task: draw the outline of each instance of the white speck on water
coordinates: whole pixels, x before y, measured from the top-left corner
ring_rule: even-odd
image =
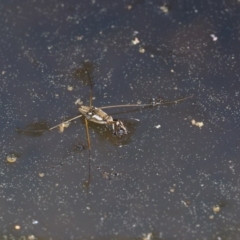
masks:
[[[202,122],[198,122],[193,119],[191,121],[192,125],[194,125],[200,128],[204,126],[204,123]]]
[[[213,41],[217,41],[218,39],[218,37],[214,34],[209,35],[212,37]]]
[[[83,104],[83,100],[82,102],[80,98],[75,101],[75,105],[82,105]]]
[[[73,90],[73,86],[69,85],[68,84],[67,89],[68,91],[72,91]]]
[[[135,45],[139,44],[140,42],[138,38],[136,36],[135,39],[132,40],[132,44]]]
[[[38,222],[37,220],[33,220],[32,223],[33,224],[35,225],[39,223]]]
[[[169,8],[165,5],[159,7],[162,12],[166,14],[169,13]]]

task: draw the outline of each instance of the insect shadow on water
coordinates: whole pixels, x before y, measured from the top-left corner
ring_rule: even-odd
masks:
[[[26,136],[34,137],[38,137],[42,135],[43,135],[43,133],[49,130],[49,128],[47,122],[34,122],[32,123],[27,125],[24,130],[18,128],[16,129],[19,134],[22,134]]]
[[[80,151],[86,150],[88,146],[85,145],[80,142],[78,142],[74,144],[74,150],[72,150],[76,152],[77,150],[77,152]]]
[[[87,145],[81,145],[76,144],[76,149],[81,150],[88,150],[88,178],[83,184],[88,191],[91,183],[91,170],[92,168],[91,164],[92,160],[91,153],[91,144],[89,130],[89,122],[91,122],[102,125],[105,125],[108,129],[106,132],[108,135],[111,128],[112,134],[113,135],[120,140],[128,142],[131,139],[126,137],[131,135],[134,131],[129,131],[121,120],[114,118],[106,113],[104,110],[106,109],[121,108],[138,108],[130,111],[136,111],[140,109],[159,106],[162,105],[169,105],[178,103],[188,99],[193,95],[169,101],[165,101],[161,99],[155,98],[152,99],[151,103],[141,104],[125,104],[108,106],[96,107],[92,106],[93,94],[93,88],[94,84],[92,76],[93,69],[93,65],[89,62],[84,62],[81,68],[77,69],[74,73],[74,77],[75,76],[82,79],[84,84],[90,86],[89,93],[89,105],[80,105],[78,109],[81,114],[75,117],[54,126],[50,128],[48,128],[46,123],[40,124],[35,123],[31,125],[28,125],[26,129],[22,130],[16,129],[21,133],[32,136],[38,136],[47,131],[50,131],[58,127],[61,133],[69,126],[70,122],[76,119],[83,117],[85,126]],[[104,173],[103,177],[111,179],[111,173]],[[117,149],[119,156],[120,156],[118,149]],[[131,119],[135,121],[137,119]]]

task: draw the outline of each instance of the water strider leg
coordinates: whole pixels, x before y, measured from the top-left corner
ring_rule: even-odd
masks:
[[[89,133],[88,125],[88,121],[85,117],[85,123],[86,133],[88,145],[88,149],[91,150],[90,138]]]
[[[79,115],[75,117],[63,122],[48,129],[48,130],[52,130],[62,125],[63,124],[68,123],[78,118],[82,117],[82,115]]]
[[[91,147],[89,131],[88,125],[88,121],[86,117],[85,118],[85,124],[86,134],[88,145],[88,179],[84,184],[85,188],[86,186],[87,191],[89,191],[89,189],[91,182]],[[89,106],[91,109],[92,105],[93,91],[93,84],[92,79],[88,70],[89,69],[86,69],[86,73],[90,82],[90,93]]]
[[[85,126],[87,139],[88,145],[88,177],[87,181],[85,181],[83,185],[84,185],[84,188],[85,186],[88,192],[89,190],[89,189],[91,182],[91,146],[89,132],[88,125],[88,121],[85,117]]]
[[[170,101],[164,101],[158,102],[147,104],[132,104],[116,105],[108,106],[98,107],[101,109],[118,108],[125,107],[148,107],[161,105],[165,105],[177,103],[188,99],[193,97],[193,95],[192,95],[190,96],[189,96],[182,98]]]

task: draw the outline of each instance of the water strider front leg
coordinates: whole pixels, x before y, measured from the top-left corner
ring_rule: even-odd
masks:
[[[122,121],[116,119],[112,119],[114,120],[112,121],[107,122],[107,124],[111,124],[112,126],[113,134],[119,137],[123,137],[121,136],[126,135],[128,134],[128,130],[127,129],[124,125]]]

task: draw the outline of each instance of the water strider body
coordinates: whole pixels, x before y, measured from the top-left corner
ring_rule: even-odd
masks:
[[[98,108],[91,106],[92,107],[81,105],[78,109],[83,116],[89,121],[99,124],[111,125],[113,132],[113,134],[119,137],[120,137],[127,134],[128,132],[122,121],[121,121],[117,119],[113,119],[113,117],[109,115],[99,108]]]

